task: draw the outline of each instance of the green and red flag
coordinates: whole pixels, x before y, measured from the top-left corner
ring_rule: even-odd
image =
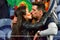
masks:
[[[30,12],[32,9],[32,3],[27,0],[7,0],[8,4],[12,7],[14,7],[18,8],[18,7],[22,5],[20,4],[25,4],[25,5],[28,9]]]

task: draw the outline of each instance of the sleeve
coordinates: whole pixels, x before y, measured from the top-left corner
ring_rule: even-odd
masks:
[[[52,35],[56,35],[58,31],[57,25],[53,22],[52,22],[48,24],[48,29],[42,31],[41,30],[39,34],[42,36]]]

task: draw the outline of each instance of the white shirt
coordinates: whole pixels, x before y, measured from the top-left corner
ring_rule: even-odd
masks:
[[[58,31],[57,25],[53,22],[52,22],[48,24],[48,29],[41,31],[40,30],[40,35],[43,36],[54,35],[56,35]]]

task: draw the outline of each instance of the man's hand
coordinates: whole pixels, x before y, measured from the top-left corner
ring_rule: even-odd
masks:
[[[35,35],[33,39],[34,40],[38,40],[36,39],[41,36],[39,36],[40,31],[38,31]]]
[[[36,33],[33,39],[34,40],[35,40],[39,37],[38,36]]]

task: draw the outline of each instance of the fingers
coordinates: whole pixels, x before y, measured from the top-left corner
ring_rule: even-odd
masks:
[[[33,39],[33,40],[37,40],[38,37],[40,37],[40,33],[39,35],[40,31],[38,31],[35,35]]]
[[[33,39],[34,40],[36,40],[38,36],[36,33]]]

